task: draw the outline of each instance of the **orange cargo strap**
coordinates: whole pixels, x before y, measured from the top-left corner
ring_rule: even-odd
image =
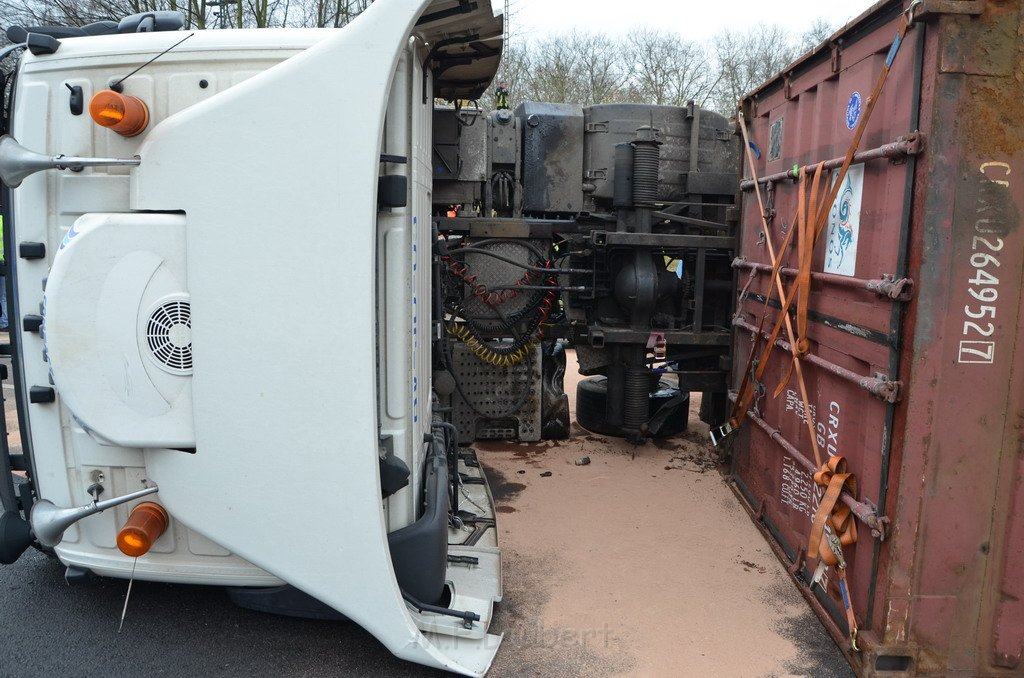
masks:
[[[856,497],[857,485],[855,476],[848,472],[846,458],[832,455],[814,476],[815,484],[827,488],[812,522],[807,552],[810,558],[818,558],[820,562],[835,567],[838,573],[840,590],[851,640],[851,648],[855,651],[860,651],[858,644],[858,627],[846,575],[847,566],[842,548],[854,544],[858,537],[856,520],[849,507],[839,500],[844,489]]]
[[[803,358],[811,350],[807,333],[811,282],[811,274],[815,241],[814,232],[810,225],[814,223],[821,205],[819,201],[825,198],[821,193],[821,178],[824,173],[824,162],[816,165],[811,191],[809,208],[807,207],[806,184],[806,174],[803,167],[800,171],[798,222],[798,272],[794,282],[797,292],[797,334],[796,341],[790,341],[794,358],[793,362],[772,396],[777,399],[788,385],[799,359]],[[822,462],[816,450],[815,461],[820,467]],[[805,412],[810,412],[809,403],[805,397]],[[801,381],[801,392],[805,391]],[[826,183],[825,190],[830,187]]]
[[[754,359],[767,317],[769,304],[774,292],[778,291],[780,300],[787,297],[780,275],[783,255],[795,232],[800,231],[800,250],[813,251],[812,231],[807,225],[806,202],[805,197],[806,173],[802,168],[799,174],[800,198],[796,225],[791,227],[779,252],[775,251],[764,207],[744,117],[741,111],[739,118],[740,126],[745,145],[747,162],[754,181],[754,188],[760,211],[763,230],[773,268],[757,334],[754,338],[738,396],[731,411],[730,422],[731,428],[738,428],[746,415],[747,409],[754,395],[754,382],[760,381],[767,367],[767,361],[784,321],[792,353],[790,372],[796,371],[804,406],[804,421],[807,426],[816,463],[821,466],[821,456],[810,412],[809,399],[803,377],[797,338],[787,312],[781,312],[755,373],[752,377]],[[817,193],[818,177],[822,172],[822,165],[818,165],[813,191]],[[817,206],[816,194],[812,199],[812,208]]]
[[[855,497],[857,493],[857,483],[855,475],[848,471],[846,458],[840,456],[832,456],[814,475],[815,484],[827,488],[813,519],[808,546],[808,558],[819,558],[829,565],[839,565],[841,554],[835,553],[825,536],[826,524],[830,527],[842,546],[854,545],[858,537],[856,520],[850,508],[839,500],[844,489]]]
[[[864,135],[866,128],[891,69],[895,57],[914,18],[914,12],[922,2],[914,0],[903,14],[897,33],[874,88],[866,103],[865,110],[857,126],[843,163],[834,180],[825,186],[829,187],[825,201],[817,201],[817,191],[812,188],[812,211],[806,218],[809,226],[802,235],[800,252],[809,262],[813,257],[813,249],[825,228],[829,211],[836,198]],[[778,280],[782,251],[778,258],[772,256],[773,264],[772,278],[765,303],[765,314],[772,295],[771,285],[778,286],[782,302],[771,333],[762,353],[755,379],[760,380],[783,325],[785,323],[794,355],[793,369],[797,374],[803,391],[802,377],[799,360],[801,346],[794,335],[789,315],[789,310],[797,293],[804,289],[802,300],[804,313],[798,320],[806,331],[806,315],[809,290],[810,263],[805,267],[801,261],[800,273],[806,277],[806,286],[798,283],[791,286],[788,294],[783,295],[782,280]],[[742,424],[753,396],[753,384],[749,383],[759,336],[755,340],[744,376],[727,424],[721,428],[717,440],[713,430],[712,438],[715,443]],[[772,246],[758,180],[743,115],[741,110],[739,121],[766,238],[771,255]],[[810,417],[806,394],[802,392],[816,464],[822,465]],[[815,184],[819,183],[823,168],[820,164],[815,169]],[[803,331],[801,337],[805,354],[807,349],[806,335]],[[799,180],[802,188],[806,173],[801,169]],[[805,208],[802,199],[798,214]],[[788,236],[782,250],[789,246]]]
[[[765,212],[764,205],[759,186],[756,165],[754,164],[750,141],[747,133],[744,115],[740,110],[738,119],[745,146],[747,164],[753,177],[755,193],[758,204],[763,232],[773,267],[770,277],[763,307],[761,320],[741,383],[739,391],[741,395],[739,399],[749,402],[750,395],[746,391],[753,388],[750,382],[754,358],[756,354],[757,344],[764,329],[769,305],[776,290],[779,273],[782,265],[781,256],[777,256],[772,243],[772,238]],[[791,228],[785,237],[779,252],[784,252],[789,248],[795,229]],[[755,380],[761,379],[763,371],[759,370]],[[735,420],[736,404],[730,419]],[[780,300],[784,297],[780,289]]]

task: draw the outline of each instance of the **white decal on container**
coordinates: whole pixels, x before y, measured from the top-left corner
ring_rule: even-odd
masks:
[[[840,417],[841,408],[838,402],[831,401],[829,407],[829,413],[826,427],[825,422],[817,422],[815,427],[816,433],[816,439],[819,449],[829,456],[838,456]]]
[[[786,393],[786,411],[793,411],[802,422],[806,424],[806,415],[804,402],[800,396],[792,389],[788,389]],[[810,409],[811,419],[813,423],[816,419],[816,407],[811,404]]]
[[[864,165],[856,165],[850,167],[829,214],[828,227],[828,236],[824,272],[852,277],[855,275],[864,179]],[[833,180],[839,177],[837,171],[833,176]]]
[[[815,515],[824,491],[814,483],[812,475],[798,465],[793,458],[787,455],[783,457],[782,480],[780,495],[781,503],[811,517]]]
[[[826,489],[813,482],[813,475],[798,466],[792,457],[784,455],[780,492],[781,503],[803,513],[813,519]],[[811,406],[813,423],[815,427],[816,441],[820,450],[827,456],[839,455],[839,432],[841,424],[841,405],[836,401],[829,402],[827,421],[818,422],[814,420],[815,406]],[[793,390],[787,390],[787,410],[794,410],[802,421],[805,409],[802,401]]]

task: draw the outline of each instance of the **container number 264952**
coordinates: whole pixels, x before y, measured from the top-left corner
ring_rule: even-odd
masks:
[[[969,303],[964,306],[963,338],[960,343],[959,363],[992,364],[995,359],[996,344],[995,337],[999,291],[1000,254],[1004,248],[1004,240],[996,234],[1005,233],[1005,224],[1000,224],[998,219],[985,218],[992,207],[983,190],[980,195],[978,214],[983,217],[976,220],[972,239],[968,285]],[[990,187],[1001,187],[1003,191],[1009,188],[1010,165],[1003,162],[987,162],[980,167],[981,173]]]
[[[998,269],[1001,265],[997,254],[1004,248],[1004,241],[999,237],[974,235],[970,260],[973,274],[968,281],[968,293],[975,301],[966,305],[964,311],[966,318],[963,324],[963,335],[965,339],[960,342],[960,363],[993,363],[995,355],[995,341],[983,339],[992,336],[995,332],[995,324],[999,294]]]

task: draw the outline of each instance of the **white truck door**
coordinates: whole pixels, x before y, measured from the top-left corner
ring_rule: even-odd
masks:
[[[388,551],[379,485],[374,309],[376,188],[381,137],[390,84],[399,55],[429,0],[378,0],[347,28],[294,57],[158,124],[141,147],[142,164],[132,178],[132,209],[185,212],[188,286],[192,299],[196,454],[156,449],[147,452],[147,465],[168,511],[191,528],[352,618],[403,659],[468,675],[485,673],[501,640],[493,635],[476,640],[424,636],[415,626],[396,583]]]

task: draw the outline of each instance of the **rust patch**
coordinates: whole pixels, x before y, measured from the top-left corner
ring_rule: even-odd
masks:
[[[958,51],[963,63],[954,71],[987,76],[972,78],[970,91],[963,101],[967,132],[966,141],[977,156],[996,155],[1015,156],[1024,145],[1024,130],[1019,125],[1007,124],[1007,112],[1020,106],[1020,95],[1024,82],[1024,61],[1021,57],[1021,45],[1024,40],[1024,31],[1019,16],[1020,8],[1017,3],[991,3],[986,3],[985,15],[977,19],[962,18],[957,21],[974,21],[975,25],[963,31],[969,36],[969,41],[949,41],[950,48]]]

